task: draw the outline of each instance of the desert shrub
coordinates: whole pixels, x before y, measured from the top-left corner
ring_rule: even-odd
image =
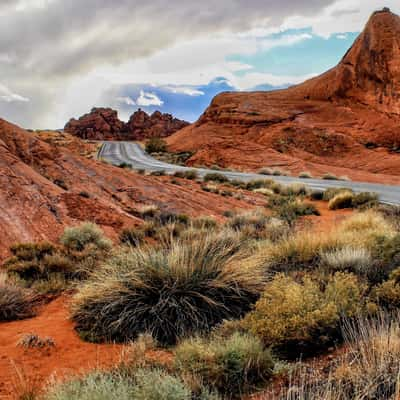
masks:
[[[159,207],[156,205],[152,204],[150,205],[146,205],[140,208],[139,212],[139,216],[143,219],[151,219],[156,217],[160,212]]]
[[[104,235],[103,231],[96,225],[92,223],[86,222],[76,227],[66,228],[63,234],[60,239],[60,241],[64,247],[68,250],[73,251],[82,251],[91,246],[99,250],[103,250],[107,251],[111,249],[112,244]]]
[[[258,189],[254,189],[253,192],[263,194],[265,196],[274,196],[274,192],[270,189],[266,188],[260,188]]]
[[[324,191],[320,190],[312,190],[309,195],[310,199],[316,201],[318,201],[323,200],[324,196]]]
[[[57,292],[64,289],[66,279],[72,279],[75,273],[75,267],[72,261],[59,251],[54,245],[45,242],[43,243],[25,243],[13,245],[10,249],[13,255],[12,257],[6,260],[3,266],[9,275],[18,279],[23,286],[39,289],[43,292]]]
[[[174,174],[175,177],[180,178],[192,180],[194,180],[198,178],[198,172],[195,170],[186,170],[182,171],[176,171]]]
[[[119,164],[118,167],[124,169],[132,169],[132,164],[124,162],[123,162]]]
[[[164,176],[166,175],[166,171],[164,170],[155,170],[157,171],[153,171],[149,174],[152,176]]]
[[[291,202],[286,202],[274,210],[274,214],[281,219],[287,223],[291,226],[294,224],[297,219],[303,216],[315,215],[319,217],[320,213],[314,204],[303,202],[293,201],[289,201]]]
[[[167,144],[165,140],[161,138],[157,137],[153,137],[148,140],[145,147],[146,151],[151,154],[152,153],[162,153],[167,151]]]
[[[330,210],[336,210],[340,209],[351,208],[353,207],[354,193],[350,192],[345,192],[343,191],[331,199],[328,206]]]
[[[221,196],[226,197],[231,197],[233,196],[233,192],[229,190],[225,190],[227,189],[223,190],[220,192]]]
[[[381,204],[377,206],[376,205],[375,210],[389,220],[393,226],[397,229],[395,230],[400,231],[400,206],[389,205],[383,204]]]
[[[320,376],[318,372],[318,367],[310,368],[310,364],[305,364],[290,377],[291,385],[282,389],[278,396],[272,396],[276,400],[297,400],[301,399],[314,400],[342,400],[357,399],[376,400],[381,399],[396,400],[400,391],[400,370],[398,359],[400,354],[399,337],[399,314],[381,314],[374,318],[358,318],[352,323],[344,324],[343,333],[346,340],[346,352],[328,368],[327,374]]]
[[[142,228],[132,227],[131,228],[127,228],[122,231],[119,237],[121,243],[123,244],[127,244],[132,246],[136,246],[140,244],[144,241],[145,235]]]
[[[178,345],[174,352],[175,358],[174,362],[176,369],[182,373],[198,375],[205,384],[226,395],[236,398],[249,391],[266,383],[271,377],[274,364],[269,350],[265,348],[260,339],[251,335],[237,332],[227,338],[214,336],[209,339],[197,338],[187,340]]]
[[[134,339],[140,333],[151,332],[158,341],[165,344],[175,343],[178,338],[195,333],[207,331],[224,319],[241,316],[246,312],[257,298],[263,283],[263,278],[260,270],[238,266],[238,260],[242,258],[238,252],[242,244],[237,236],[223,233],[204,237],[191,241],[176,241],[167,249],[134,249],[122,254],[118,254],[104,264],[79,291],[74,300],[73,317],[78,330],[94,340],[112,340],[124,342]]]
[[[173,224],[173,223],[177,224],[188,225],[190,222],[190,218],[188,215],[184,214],[178,214],[171,212],[163,212],[158,215],[156,220],[162,225]]]
[[[272,169],[267,167],[265,167],[261,168],[258,172],[258,174],[265,175],[273,175],[273,171]]]
[[[248,226],[252,226],[257,229],[262,230],[264,229],[269,219],[261,210],[256,209],[256,210],[238,214],[232,216],[228,222],[227,221],[227,226],[232,229],[238,231],[242,230],[243,228]]]
[[[306,172],[302,172],[299,174],[299,178],[308,179],[309,179],[313,178],[312,174],[310,172],[304,171]]]
[[[52,182],[56,185],[65,190],[68,190],[69,188],[66,182],[62,179],[56,179]]]
[[[369,251],[362,247],[353,247],[349,244],[348,246],[330,251],[321,254],[321,264],[331,272],[338,271],[346,271],[355,273],[356,275],[367,276],[371,273],[371,271],[375,266],[374,261]]]
[[[286,171],[279,169],[274,169],[272,175],[275,176],[289,176],[289,173]]]
[[[325,201],[329,201],[331,200],[337,195],[344,192],[352,192],[352,190],[345,188],[330,188],[324,191],[323,200]]]
[[[335,175],[331,173],[327,173],[322,176],[322,179],[327,180],[339,180],[339,178]]]
[[[36,334],[31,333],[29,334],[23,335],[19,341],[18,340],[17,346],[20,346],[26,348],[48,348],[53,347],[56,345],[54,340],[50,337],[41,337]]]
[[[386,236],[384,235],[378,236],[371,247],[373,257],[377,264],[376,268],[379,273],[379,277],[383,280],[387,279],[391,272],[395,269],[400,265],[400,235],[398,234],[392,236]]]
[[[342,191],[330,200],[329,204],[329,208],[333,210],[347,208],[370,208],[376,206],[378,203],[378,195],[372,193],[366,192],[355,194],[350,191]]]
[[[5,284],[6,283],[0,283],[0,322],[18,320],[28,318],[33,316],[34,314],[33,306],[34,302],[34,298],[23,289],[19,287]]]
[[[391,274],[389,280],[386,281],[377,286],[373,291],[373,298],[381,305],[387,308],[395,309],[400,307],[400,269],[395,269]]]
[[[308,353],[332,345],[335,341],[340,339],[340,322],[342,317],[354,317],[362,311],[362,298],[364,294],[365,288],[353,274],[336,273],[326,283],[306,275],[299,283],[289,276],[278,275],[267,285],[261,298],[257,303],[254,310],[246,316],[243,322],[245,328],[249,329],[252,333],[259,336],[266,344],[287,355],[297,357],[302,352]]]
[[[206,192],[210,193],[219,194],[220,192],[219,188],[215,185],[209,184],[205,185],[202,185],[201,189]]]
[[[258,180],[254,180],[247,182],[245,187],[246,189],[251,191],[257,189],[266,188],[270,188],[273,183],[274,185],[274,181],[265,179],[256,179]]]
[[[353,203],[353,207],[355,208],[362,209],[366,209],[376,207],[379,205],[379,198],[378,194],[374,193],[367,192],[363,192],[354,196]]]
[[[108,257],[111,249],[112,249],[112,242],[104,236],[103,231],[95,224],[87,222],[75,227],[66,228],[60,239],[60,241],[63,246],[63,251],[74,266],[74,277],[78,279],[86,279],[88,275],[92,271],[97,268],[98,264]]]
[[[80,193],[79,191],[79,196],[85,198],[89,199],[91,197],[89,193],[85,191],[81,191]]]
[[[203,179],[206,182],[210,182],[225,183],[229,182],[229,179],[224,175],[220,173],[209,173],[205,175]]]
[[[199,230],[203,229],[208,230],[212,230],[216,228],[217,226],[217,222],[215,218],[211,217],[203,216],[192,220],[192,224],[191,224],[194,229],[199,229]]]
[[[302,184],[295,183],[290,185],[285,186],[284,185],[280,191],[280,194],[284,196],[304,196],[308,194],[308,190],[306,186]]]

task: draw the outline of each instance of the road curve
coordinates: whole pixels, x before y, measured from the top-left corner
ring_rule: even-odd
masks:
[[[170,164],[157,160],[150,156],[141,148],[139,144],[132,142],[116,142],[104,142],[98,154],[98,158],[114,165],[119,165],[123,163],[131,164],[134,169],[143,169],[150,172],[159,171],[164,171],[170,175],[177,171],[196,170],[201,177],[211,172],[219,172],[231,179],[237,179],[245,182],[256,179],[266,179],[267,176],[254,173],[245,173],[230,171],[217,171],[209,169],[191,168]],[[318,179],[304,179],[295,177],[275,176],[270,176],[273,180],[286,185],[294,183],[302,183],[313,189],[325,190],[334,187],[342,187],[351,189],[355,192],[374,192],[378,194],[381,202],[389,204],[400,205],[400,186],[378,184],[348,181],[334,181]]]

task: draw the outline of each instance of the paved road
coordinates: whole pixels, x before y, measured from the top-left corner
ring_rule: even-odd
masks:
[[[155,159],[147,154],[137,143],[131,142],[104,142],[98,154],[98,158],[114,165],[119,165],[124,162],[130,164],[136,169],[143,169],[150,172],[157,171],[164,171],[170,175],[177,171],[191,170],[195,169],[201,177],[211,172],[217,172],[209,169],[189,168],[166,163]],[[358,193],[361,192],[374,192],[379,194],[381,202],[389,204],[400,204],[400,186],[395,186],[356,182],[350,181],[333,181],[317,179],[303,179],[294,177],[272,176],[271,178],[276,181],[283,184],[302,183],[313,189],[325,190],[334,187],[343,187],[351,189]],[[267,176],[254,173],[243,173],[231,171],[218,171],[226,176],[230,179],[236,179],[244,181],[248,181],[256,179],[266,179]]]

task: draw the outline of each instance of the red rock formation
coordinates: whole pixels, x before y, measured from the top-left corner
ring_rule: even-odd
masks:
[[[166,177],[159,178],[139,175],[133,172],[85,158],[59,145],[44,142],[37,134],[28,132],[12,124],[0,119],[0,261],[6,256],[9,246],[16,242],[47,240],[56,241],[66,226],[76,225],[82,221],[91,221],[100,225],[111,238],[117,238],[118,234],[124,227],[143,222],[131,214],[144,204],[155,204],[161,209],[193,215],[209,214],[220,215],[227,209],[248,208],[248,203],[230,198],[225,198],[202,191],[198,184],[192,183],[181,187],[170,183],[170,178]]]
[[[327,172],[332,172],[359,180],[395,182],[400,183],[400,157],[397,152],[400,148],[400,18],[385,9],[372,15],[364,31],[337,66],[324,74],[292,88],[275,92],[225,93],[216,97],[197,123],[182,130],[168,139],[171,149],[178,151],[190,150],[197,153],[189,160],[189,164],[218,164],[222,166],[256,170],[263,166],[281,167],[294,173],[309,170],[317,176]],[[386,177],[378,174],[392,175]]]
[[[82,116],[79,120],[71,119],[64,128],[65,132],[72,134],[83,139],[100,140],[140,140],[152,137],[167,137],[190,124],[186,122],[175,118],[169,114],[163,114],[157,111],[150,115],[140,109],[133,114],[127,124],[119,120],[117,111],[107,108],[93,108],[91,113]]]
[[[134,140],[139,140],[151,137],[165,137],[169,136],[183,128],[189,125],[189,123],[175,118],[170,114],[163,114],[158,111],[155,112],[150,116],[145,112],[140,109],[131,116],[131,117],[126,127],[127,135]]]
[[[93,108],[90,113],[83,116],[78,120],[72,119],[67,123],[64,129],[65,131],[83,139],[98,140],[111,140],[116,137],[119,137],[125,126],[123,122],[119,120],[117,111],[107,108]]]

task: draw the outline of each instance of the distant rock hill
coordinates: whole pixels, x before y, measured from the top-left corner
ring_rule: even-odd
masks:
[[[218,164],[223,167],[232,167],[253,170],[266,166],[283,168],[295,174],[304,171],[310,171],[316,176],[329,172],[348,176],[358,180],[381,181],[373,176],[378,173],[400,177],[400,79],[400,18],[386,8],[373,14],[362,32],[338,65],[320,76],[288,89],[270,92],[224,93],[216,96],[209,107],[196,123],[171,136],[168,140],[171,149],[177,151],[192,151],[196,153],[188,163],[207,165]],[[396,177],[395,182],[400,183],[400,179]]]
[[[66,125],[64,129],[66,132],[83,139],[98,140],[140,140],[152,137],[166,137],[189,125],[189,123],[178,119],[169,114],[163,114],[157,111],[150,115],[140,109],[131,116],[129,122],[125,123],[119,120],[117,111],[107,108],[93,108],[90,113],[83,116],[78,119],[71,119]]]

